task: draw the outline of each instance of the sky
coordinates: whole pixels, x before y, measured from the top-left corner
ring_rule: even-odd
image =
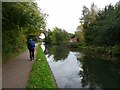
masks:
[[[97,4],[97,7],[101,9],[105,7],[105,5],[107,5],[111,3],[112,5],[116,4],[116,2],[120,1],[118,0],[36,0],[38,5],[41,9],[43,13],[45,13],[49,14],[48,18],[47,19],[47,29],[50,28],[48,29],[53,29],[54,27],[58,27],[62,29],[64,29],[68,32],[70,33],[74,33],[75,32],[77,27],[79,24],[79,19],[82,15],[82,10],[84,5],[88,7],[89,9],[91,5],[93,2],[96,6]]]

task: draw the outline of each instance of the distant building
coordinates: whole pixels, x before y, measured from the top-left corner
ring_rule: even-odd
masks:
[[[70,42],[71,42],[75,43],[75,41],[76,43],[78,38],[76,37],[72,38],[71,37]]]

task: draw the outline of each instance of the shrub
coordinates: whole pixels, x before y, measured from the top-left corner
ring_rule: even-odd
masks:
[[[113,56],[119,56],[120,54],[120,45],[116,45],[112,47],[111,52]]]

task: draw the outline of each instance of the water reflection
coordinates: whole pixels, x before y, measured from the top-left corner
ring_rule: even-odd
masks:
[[[82,58],[84,59],[82,60],[79,58],[77,59],[81,61],[83,70],[82,72],[80,69],[79,73],[80,77],[82,77],[81,81],[82,85],[82,87],[96,88],[100,87],[98,88],[120,88],[120,63],[118,62],[116,62],[116,63],[112,61],[104,60],[96,58],[88,57],[90,56],[86,56]]]
[[[47,60],[55,77],[56,80],[59,87],[60,88],[87,88],[95,90],[93,89],[97,88],[103,89],[106,88],[120,88],[120,62],[118,62],[119,60],[116,62],[100,59],[94,57],[90,55],[83,54],[82,52],[78,52],[76,49],[74,52],[73,48],[71,52],[70,48],[59,46],[46,46],[45,52]]]
[[[62,46],[47,46],[46,44],[45,48],[46,46],[45,54],[49,54],[48,55],[49,58],[52,54],[53,56],[54,61],[56,61],[56,62],[60,60],[65,60],[67,58],[70,51],[69,48],[68,49],[65,45],[64,47]]]

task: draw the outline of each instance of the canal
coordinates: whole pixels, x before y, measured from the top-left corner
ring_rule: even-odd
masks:
[[[100,59],[101,58],[96,58],[90,55],[86,55],[86,54],[77,50],[72,49],[65,46],[46,46],[42,45],[42,47],[44,50],[45,55],[50,67],[52,71],[59,88],[101,88],[99,89],[108,88],[120,88],[120,62],[116,61]]]

